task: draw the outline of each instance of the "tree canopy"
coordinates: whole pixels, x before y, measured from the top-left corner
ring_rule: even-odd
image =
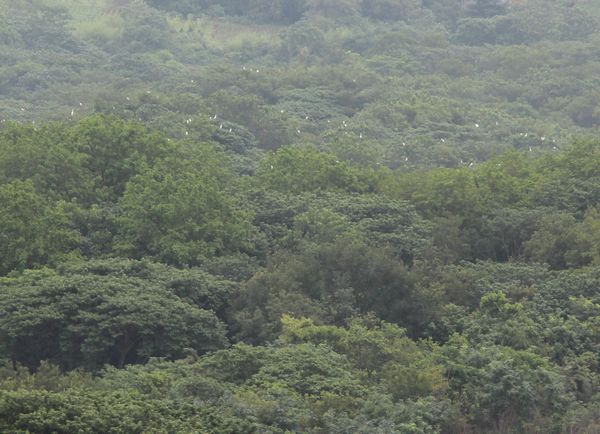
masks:
[[[0,0],[0,433],[143,433],[594,434],[600,432],[600,140],[599,75],[600,9],[596,2],[550,0],[146,0]]]

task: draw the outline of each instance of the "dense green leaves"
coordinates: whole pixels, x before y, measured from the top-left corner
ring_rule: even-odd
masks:
[[[143,361],[152,356],[176,357],[182,355],[185,347],[201,351],[211,350],[225,345],[224,328],[213,312],[202,308],[216,308],[209,298],[219,298],[220,293],[204,297],[196,291],[184,292],[185,283],[166,276],[150,279],[143,273],[138,276],[125,276],[110,268],[111,264],[100,263],[63,276],[49,271],[28,272],[19,277],[3,279],[1,283],[3,289],[0,302],[1,318],[1,342],[5,356],[17,362],[33,367],[43,360],[51,360],[67,368],[82,366],[94,369],[110,362],[120,367],[127,363]]]
[[[69,220],[69,206],[63,202],[51,203],[36,191],[31,181],[14,181],[0,186],[0,228],[0,274],[4,274],[15,269],[31,268],[45,264],[55,264],[72,253],[75,258],[79,235],[71,226]]]
[[[129,183],[120,203],[122,214],[117,219],[121,229],[117,245],[118,250],[133,256],[152,255],[168,263],[183,265],[197,265],[202,258],[253,248],[249,240],[252,232],[249,222],[249,215],[238,208],[226,188],[227,173],[226,160],[207,146],[203,148],[199,146],[192,152],[183,152],[165,159],[153,168],[136,177]]]
[[[600,274],[600,164],[598,75],[600,9],[594,2],[469,0],[260,0],[44,1],[0,0],[0,432],[277,433],[451,434],[456,433],[598,433],[600,400]]]
[[[286,192],[297,193],[322,190],[327,191],[365,192],[373,191],[377,180],[376,173],[370,170],[353,166],[346,162],[340,161],[333,155],[321,152],[312,147],[287,147],[279,150],[274,154],[269,156],[262,161],[257,173],[257,177],[263,185],[273,189]]]
[[[5,373],[4,408],[8,430],[66,430],[106,426],[104,403],[83,423],[87,402],[119,402],[130,411],[121,423],[129,429],[210,430],[229,432],[276,427],[280,430],[311,431],[318,425],[336,433],[341,424],[368,432],[432,432],[476,427],[493,431],[503,425],[523,432],[539,426],[552,433],[562,424],[592,428],[600,381],[597,369],[599,318],[596,186],[594,164],[598,143],[583,140],[554,155],[528,159],[515,151],[470,168],[422,170],[416,173],[374,169],[341,161],[315,147],[287,146],[269,155],[228,157],[216,143],[174,142],[112,117],[93,117],[70,128],[58,123],[36,130],[12,125],[4,130],[2,161],[6,170],[0,190],[2,200],[4,277],[0,282],[0,344],[6,360],[39,370],[39,382],[68,382],[60,391],[13,381],[24,374]],[[66,369],[84,368],[98,373],[105,364],[129,370],[106,370],[99,379],[78,380],[45,370],[44,359]],[[148,257],[180,267],[123,258]],[[241,164],[249,178],[239,181],[234,177]],[[197,399],[210,404],[199,413],[192,402]],[[153,415],[140,425],[138,410]],[[26,168],[33,166],[49,176],[36,176]],[[82,255],[115,257],[81,261]],[[464,258],[500,261],[466,263]],[[238,343],[227,350],[227,335]],[[68,169],[62,183],[56,173]],[[247,165],[256,157],[256,172]]]

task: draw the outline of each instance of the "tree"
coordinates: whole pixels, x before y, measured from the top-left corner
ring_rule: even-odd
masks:
[[[412,0],[383,0],[369,1],[363,0],[360,2],[361,12],[362,15],[372,18],[385,21],[393,21],[405,19],[409,13],[414,11],[420,6],[419,2]]]
[[[238,289],[238,284],[225,278],[213,275],[199,268],[193,268],[179,269],[163,264],[146,260],[139,261],[130,259],[114,258],[112,259],[96,259],[84,261],[69,262],[61,265],[59,269],[62,275],[75,276],[81,275],[92,276],[106,276],[125,277],[133,279],[141,279],[149,284],[167,289],[183,300],[196,306],[216,313],[221,319],[225,319],[225,311],[232,297],[234,297]]]
[[[127,122],[114,116],[108,116],[96,115],[80,121],[72,130],[68,139],[82,159],[81,164],[94,184],[92,195],[87,201],[110,201],[114,202],[123,194],[127,181],[132,177],[150,168],[159,158],[164,157],[174,152],[174,146],[168,142],[166,138],[159,133],[147,131],[140,123]]]
[[[519,351],[497,346],[491,347],[473,348],[465,341],[455,336],[443,350],[446,365],[450,379],[450,387],[466,408],[467,414],[476,425],[490,429],[503,425],[515,430],[522,430],[529,418],[539,414],[551,415],[564,409],[566,394],[564,381],[555,367],[550,366],[547,360],[527,351]]]
[[[170,29],[167,21],[164,15],[149,7],[144,4],[140,4],[133,8],[126,8],[123,13],[125,20],[125,25],[119,39],[112,44],[115,51],[121,52],[125,51],[138,52],[145,52],[165,48],[169,45],[170,39]]]
[[[372,170],[358,168],[347,163],[338,161],[334,155],[322,152],[311,146],[289,146],[282,149],[262,160],[257,172],[259,183],[274,189],[291,193],[298,193],[306,191],[316,191],[321,190],[359,192],[373,191],[376,183],[376,175]]]
[[[338,18],[357,15],[358,11],[358,4],[357,0],[308,0],[309,9],[308,10],[309,14],[314,15],[318,15],[330,18]]]
[[[138,257],[146,255],[154,256],[170,264],[198,265],[205,257],[251,249],[251,234],[250,215],[237,207],[235,198],[228,192],[228,172],[225,158],[207,145],[196,145],[195,148],[182,149],[176,154],[158,162],[154,167],[135,177],[128,183],[120,205],[122,213],[117,219],[119,232],[116,247],[118,251]]]
[[[467,12],[472,15],[484,17],[489,17],[505,13],[510,2],[506,0],[473,0],[468,2],[467,3]]]
[[[69,13],[65,7],[49,5],[39,0],[28,2],[12,1],[5,5],[10,18],[8,29],[13,30],[9,40],[14,43],[20,43],[26,47],[36,49],[62,48],[77,51],[77,44],[68,29]]]
[[[78,244],[80,240],[79,233],[72,228],[72,224],[70,218],[69,207],[65,202],[52,203],[36,192],[32,181],[14,181],[6,184],[0,184],[0,247],[0,276],[14,270],[19,270],[30,267],[37,267],[49,264],[55,264],[71,255],[76,257]]]
[[[348,328],[316,325],[311,319],[295,319],[286,315],[282,319],[282,340],[293,343],[304,342],[328,345],[337,352],[346,356],[355,368],[366,372],[370,381],[381,381],[395,399],[400,399],[442,392],[446,385],[442,367],[436,364],[429,348],[425,345],[420,346],[406,336],[405,331],[397,326],[377,320],[373,317],[356,318],[352,320]]]
[[[317,27],[304,22],[300,22],[288,28],[283,35],[282,40],[282,54],[286,59],[291,60],[301,56],[305,57],[310,54],[315,55],[321,54],[324,50],[325,42],[323,32]]]
[[[276,383],[281,383],[301,394],[316,395],[330,393],[343,396],[358,396],[364,392],[358,377],[352,371],[351,366],[345,356],[336,353],[324,345],[299,344],[293,346],[283,347],[275,351],[252,379],[255,384]]]
[[[70,129],[64,124],[59,122],[38,127],[15,124],[8,125],[0,131],[0,182],[6,183],[15,180],[31,180],[35,186],[36,190],[49,198],[56,199],[60,198],[66,201],[88,199],[92,193],[93,181],[83,166],[84,155],[73,148],[68,137]]]
[[[293,23],[301,19],[307,8],[306,0],[282,0],[282,11],[283,15],[288,23]]]
[[[427,318],[434,306],[425,304],[414,287],[412,277],[400,260],[395,258],[385,250],[371,247],[361,241],[347,237],[341,237],[329,244],[308,245],[306,249],[296,254],[282,252],[271,259],[266,270],[256,274],[233,304],[232,315],[237,325],[239,337],[250,342],[260,342],[273,339],[279,333],[281,315],[286,313],[296,316],[304,316],[324,323],[340,325],[356,314],[372,312],[384,320],[409,327]]]
[[[592,258],[586,255],[586,249],[584,247],[585,240],[578,237],[576,231],[576,220],[572,215],[566,214],[545,215],[541,220],[538,230],[534,232],[530,239],[524,245],[524,255],[531,260],[541,262],[545,262],[555,269],[559,269],[566,268],[571,265],[584,265],[590,262]]]
[[[1,283],[4,289],[0,297],[0,344],[4,353],[14,361],[33,368],[43,360],[49,360],[69,369],[82,366],[95,370],[107,362],[121,368],[126,363],[137,363],[145,361],[150,357],[180,357],[186,347],[202,352],[219,348],[225,345],[224,326],[213,313],[175,295],[172,290],[141,278],[131,278],[114,275],[77,274],[69,276],[61,276],[49,271],[30,271],[19,277],[4,279]]]

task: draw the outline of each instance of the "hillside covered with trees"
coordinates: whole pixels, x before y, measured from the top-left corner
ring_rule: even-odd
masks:
[[[600,430],[600,6],[593,1],[553,0],[0,0],[0,433],[132,433],[597,434]]]

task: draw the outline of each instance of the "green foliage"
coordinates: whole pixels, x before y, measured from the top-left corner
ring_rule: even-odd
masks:
[[[26,272],[20,277],[2,279],[3,290],[0,304],[2,333],[0,339],[4,354],[13,360],[34,367],[42,360],[50,360],[66,368],[84,366],[93,369],[108,363],[121,367],[126,363],[143,361],[152,356],[178,357],[186,347],[201,351],[211,350],[225,345],[224,326],[211,311],[200,308],[188,298],[179,297],[173,287],[139,277],[126,277],[119,274],[81,274],[61,275],[48,271]]]
[[[257,171],[257,177],[263,186],[276,190],[294,193],[323,190],[328,191],[369,192],[374,190],[377,177],[376,173],[367,169],[362,169],[342,161],[337,160],[334,155],[321,152],[313,147],[302,147],[296,146],[282,148],[262,161]]]
[[[287,313],[299,316],[306,316],[317,321],[333,324],[340,324],[355,314],[373,312],[380,318],[409,326],[420,320],[419,295],[415,290],[411,276],[401,261],[392,257],[384,250],[373,248],[361,242],[343,237],[330,244],[323,243],[315,246],[309,246],[298,254],[281,254],[273,258],[265,271],[257,274],[247,283],[247,287],[234,304],[234,316],[238,325],[240,338],[260,342],[272,339],[279,330],[281,315]]]
[[[205,431],[229,433],[233,433],[247,430],[249,425],[233,418],[227,420],[210,408],[200,410],[195,405],[181,405],[172,399],[163,399],[120,386],[115,390],[108,390],[99,385],[90,386],[78,380],[66,387],[57,388],[22,384],[14,390],[3,389],[1,393],[0,418],[0,427],[5,431],[16,432],[104,432],[108,433],[129,432],[134,433],[153,432],[162,433],[177,432],[188,433]],[[39,372],[33,379],[45,381],[47,372]]]
[[[370,381],[382,381],[386,389],[396,399],[436,394],[444,390],[446,383],[442,367],[436,364],[431,350],[425,342],[420,346],[407,337],[402,329],[392,324],[371,324],[372,318],[352,321],[348,329],[329,326],[316,326],[312,320],[297,320],[285,315],[282,319],[283,326],[282,337],[285,342],[299,342],[326,343],[338,352],[345,355],[356,368],[367,373]]]
[[[282,38],[282,54],[286,59],[291,60],[297,58],[306,60],[310,55],[318,55],[323,53],[325,49],[325,40],[323,32],[317,27],[302,22],[287,28]]]
[[[509,2],[501,0],[476,0],[467,2],[467,13],[477,16],[494,16],[506,12]]]
[[[526,418],[541,414],[554,415],[561,411],[566,395],[564,379],[557,370],[549,366],[547,361],[531,353],[498,347],[475,349],[470,348],[463,342],[456,340],[447,347],[449,360],[448,369],[457,383],[450,382],[450,387],[455,390],[464,405],[469,407],[473,418],[479,421],[480,426],[486,426],[492,429],[503,424],[526,426]],[[465,386],[464,380],[468,381],[468,386]]]
[[[387,0],[377,0],[373,2],[368,2],[364,0],[360,2],[361,14],[368,17],[380,20],[389,21],[394,21],[406,19],[409,14],[414,12],[419,6],[418,2],[413,0],[403,0],[399,1]]]
[[[239,210],[226,188],[228,173],[224,157],[207,146],[198,145],[193,149],[184,149],[163,160],[143,174],[136,176],[128,185],[120,203],[122,213],[117,219],[120,229],[117,250],[135,256],[152,255],[170,264],[197,265],[205,257],[248,249],[252,247],[248,240],[251,230],[248,213]]]
[[[349,365],[347,359],[324,346],[317,346],[309,344],[302,344],[280,349],[270,359],[268,364],[262,367],[252,379],[264,385],[275,384],[281,384],[294,390],[303,395],[313,395],[332,394],[344,396],[364,393],[361,389],[359,382],[349,371]]]
[[[581,243],[586,241],[577,237],[575,230],[576,222],[573,216],[568,214],[559,214],[551,216],[545,216],[539,225],[539,228],[524,245],[524,254],[530,259],[535,261],[548,263],[551,267],[560,269],[572,265],[586,265],[591,259],[585,257],[585,252]]]
[[[0,275],[15,270],[34,267],[46,264],[55,264],[69,257],[73,258],[77,256],[77,246],[80,239],[77,232],[71,227],[69,219],[69,205],[63,202],[53,203],[48,201],[36,191],[31,181],[14,181],[0,186],[0,245]]]
[[[9,124],[0,133],[0,176],[3,183],[15,180],[31,180],[38,191],[51,197],[58,197],[68,201],[74,198],[84,198],[90,193],[92,180],[83,167],[84,155],[74,150],[70,145],[70,140],[67,139],[68,133],[63,125],[49,125],[39,129],[33,127],[14,124]]]
[[[126,183],[132,176],[148,169],[158,158],[166,156],[175,149],[167,143],[165,138],[157,134],[150,134],[139,124],[127,123],[113,117],[96,116],[84,120],[77,125],[72,134],[78,150],[83,156],[82,165],[87,171],[95,183],[94,194],[103,198],[102,190],[106,190],[106,199],[113,201],[123,193]]]
[[[594,2],[471,0],[154,0],[148,1],[0,0],[0,432],[265,433],[597,433],[600,389],[600,271],[599,103],[600,10]]]
[[[2,179],[8,181],[15,179],[31,179],[39,191],[49,195],[61,197],[68,201],[76,199],[85,204],[108,201],[114,202],[123,192],[126,183],[130,177],[143,171],[149,167],[159,158],[168,155],[174,149],[161,134],[148,132],[142,125],[124,121],[113,116],[97,116],[85,118],[71,129],[60,123],[48,125],[40,129],[16,125],[11,125],[2,131],[0,138],[1,144],[0,162],[2,169]]]

